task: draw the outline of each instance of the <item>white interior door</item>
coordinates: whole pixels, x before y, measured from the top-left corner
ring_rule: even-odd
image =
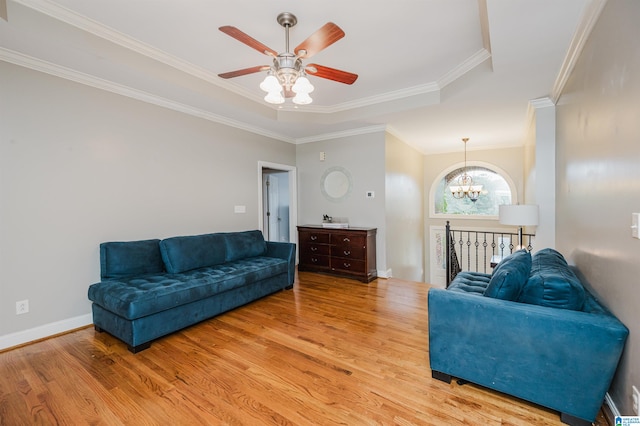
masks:
[[[281,210],[279,198],[279,179],[276,175],[270,174],[263,175],[265,200],[264,203],[264,232],[265,238],[269,241],[280,241],[280,225],[281,219],[279,214]]]

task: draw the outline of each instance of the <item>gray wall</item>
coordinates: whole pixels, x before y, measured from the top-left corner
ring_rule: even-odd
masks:
[[[386,256],[385,205],[385,133],[382,131],[373,133],[296,145],[296,164],[298,171],[298,224],[320,224],[324,213],[334,217],[347,217],[351,227],[377,227],[377,270],[384,272],[387,268]],[[328,169],[336,166],[343,167],[349,171],[353,180],[353,188],[351,194],[346,199],[336,202],[328,200],[322,195],[320,183],[323,173]],[[366,191],[375,191],[375,198],[366,198]],[[320,161],[320,152],[324,152],[326,156],[324,161]]]
[[[563,92],[557,107],[557,247],[579,268],[600,298],[630,330],[630,336],[610,394],[622,414],[632,415],[631,385],[640,386],[640,241],[631,237],[631,212],[640,212],[640,30],[640,2],[633,0],[609,0],[606,5]]]
[[[258,160],[290,165],[295,165],[295,145],[266,138],[5,63],[0,61],[0,263],[0,341],[8,335],[59,322],[77,323],[69,319],[79,318],[82,323],[90,314],[87,286],[99,280],[99,244],[104,241],[160,238],[177,235],[258,228]],[[31,313],[15,316],[15,301],[29,299]],[[234,214],[234,205],[246,205],[246,214]]]
[[[392,272],[393,277],[415,281],[424,281],[424,255],[423,251],[424,243],[424,182],[423,178],[424,166],[423,155],[397,138],[387,133],[385,153],[386,169],[385,182],[386,204],[387,266]]]

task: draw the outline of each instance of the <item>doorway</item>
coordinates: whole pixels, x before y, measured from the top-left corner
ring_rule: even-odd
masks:
[[[297,242],[296,228],[297,220],[297,186],[296,169],[292,166],[263,162],[259,162],[259,219],[260,229],[263,233],[265,240],[281,242]]]

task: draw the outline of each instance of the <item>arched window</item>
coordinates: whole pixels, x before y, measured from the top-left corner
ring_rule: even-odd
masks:
[[[463,216],[468,217],[494,219],[498,216],[499,205],[516,203],[515,187],[508,175],[494,166],[486,164],[466,166],[466,172],[473,180],[475,185],[482,185],[482,193],[475,202],[466,197],[458,199],[453,196],[450,187],[456,186],[459,178],[465,171],[464,167],[455,166],[451,169],[444,171],[436,180],[431,188],[430,209],[432,215],[440,216],[459,217]]]

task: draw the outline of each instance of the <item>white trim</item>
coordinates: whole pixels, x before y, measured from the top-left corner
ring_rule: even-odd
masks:
[[[5,335],[0,337],[0,350],[2,350],[49,337],[93,324],[93,318],[91,313],[67,319],[47,324],[33,328]]]
[[[217,123],[263,136],[290,143],[294,143],[295,139],[219,115],[146,92],[106,80],[49,62],[45,61],[4,48],[0,48],[0,60],[58,77],[141,101],[208,120]]]
[[[471,56],[462,62],[438,80],[436,85],[441,89],[458,79],[481,64],[492,56],[488,49],[482,48]]]
[[[608,392],[605,395],[605,402],[609,407],[611,411],[614,418],[620,416],[621,416],[621,414],[613,400]],[[614,419],[608,419],[606,420],[611,420],[610,424],[614,424],[612,420]]]
[[[258,160],[258,229],[264,233],[263,212],[263,192],[262,175],[265,168],[283,171],[287,172],[288,176],[289,200],[289,241],[295,243],[298,241],[297,232],[297,168],[293,166],[269,162]]]
[[[296,138],[296,144],[301,144],[321,141],[340,138],[386,131],[387,127],[384,125],[372,125],[374,126],[369,126],[355,129],[351,129],[343,131],[323,134],[312,136],[300,138]]]
[[[379,270],[377,270],[377,277],[380,278],[387,279],[392,278],[392,269],[390,268],[385,271]]]
[[[498,216],[470,215],[461,215],[439,214],[435,214],[435,203],[434,199],[436,187],[443,178],[445,176],[452,171],[464,167],[465,163],[463,162],[459,162],[444,169],[436,178],[432,183],[429,192],[429,218],[434,219],[450,219],[473,220],[498,220]],[[495,172],[505,179],[511,191],[511,204],[518,204],[518,196],[517,189],[513,180],[507,172],[499,167],[493,164],[481,161],[468,161],[466,166],[478,166],[486,168]]]
[[[585,44],[603,9],[606,4],[607,0],[591,0],[589,4],[585,7],[584,13],[579,23],[564,60],[551,92],[551,99],[554,104],[557,103],[568,80],[574,68],[577,61],[581,54]]]

